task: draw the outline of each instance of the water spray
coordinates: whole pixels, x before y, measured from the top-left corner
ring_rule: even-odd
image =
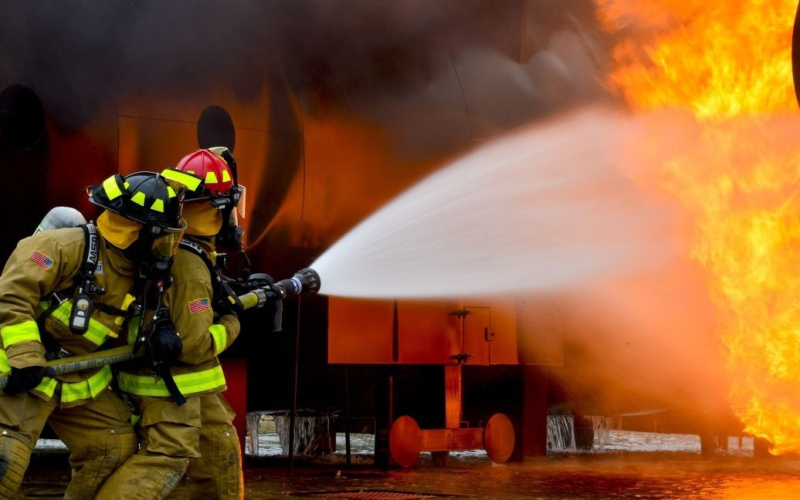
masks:
[[[387,299],[430,299],[524,293],[541,293],[654,268],[670,257],[668,238],[671,217],[668,206],[649,199],[623,171],[626,147],[638,138],[636,121],[609,107],[596,104],[529,125],[483,145],[448,164],[405,191],[356,226],[310,265],[327,278],[319,293],[330,296]]]

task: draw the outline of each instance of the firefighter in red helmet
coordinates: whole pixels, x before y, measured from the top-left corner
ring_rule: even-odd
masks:
[[[140,433],[143,437],[143,448],[111,478],[101,492],[101,498],[112,497],[138,498],[143,488],[156,488],[160,485],[177,497],[231,499],[243,498],[243,481],[239,444],[233,422],[234,414],[222,395],[226,382],[217,356],[236,339],[241,327],[231,306],[232,292],[222,289],[216,262],[216,247],[220,243],[237,248],[241,245],[241,230],[236,222],[244,213],[244,188],[237,184],[233,156],[226,148],[200,149],[184,157],[176,167],[161,174],[188,187],[183,216],[188,228],[172,266],[173,285],[166,293],[165,299],[171,318],[183,341],[183,351],[171,371],[186,402],[179,406],[162,384],[147,373],[120,372],[120,388],[130,394],[141,410]],[[181,424],[175,422],[177,414],[181,416]],[[177,483],[186,472],[185,482]]]

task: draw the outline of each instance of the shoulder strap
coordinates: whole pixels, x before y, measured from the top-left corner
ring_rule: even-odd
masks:
[[[183,238],[180,243],[179,246],[184,249],[189,250],[198,255],[205,258],[203,260],[209,260],[204,250],[196,243],[190,240]]]
[[[80,226],[84,233],[85,239],[85,243],[83,255],[83,261],[81,269],[81,274],[85,277],[93,276],[98,264],[99,254],[99,240],[96,226],[91,222],[87,223],[87,224]]]
[[[229,309],[232,307],[241,311],[243,307],[237,296],[230,287],[221,273],[218,266],[211,260],[203,249],[197,243],[183,238],[180,243],[180,247],[196,254],[202,259],[209,271],[212,283],[212,301],[215,305],[215,309]]]

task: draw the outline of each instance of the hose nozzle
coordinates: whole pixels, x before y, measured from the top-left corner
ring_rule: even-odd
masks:
[[[244,310],[254,307],[262,307],[268,302],[280,301],[288,297],[292,297],[305,294],[316,294],[320,288],[321,281],[318,273],[312,269],[308,268],[299,271],[291,278],[283,280],[257,288],[249,292],[238,297]]]
[[[299,271],[291,278],[279,281],[274,284],[277,289],[280,290],[283,298],[295,296],[303,294],[316,294],[320,288],[321,282],[319,274],[314,270],[310,268],[306,268]]]

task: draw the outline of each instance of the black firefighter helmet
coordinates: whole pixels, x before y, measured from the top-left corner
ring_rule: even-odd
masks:
[[[102,184],[90,187],[88,192],[90,202],[125,218],[143,224],[154,236],[163,232],[180,232],[184,230],[181,214],[184,197],[184,189],[175,184],[171,184],[160,174],[153,172],[137,172],[123,178],[119,173],[106,179]]]

